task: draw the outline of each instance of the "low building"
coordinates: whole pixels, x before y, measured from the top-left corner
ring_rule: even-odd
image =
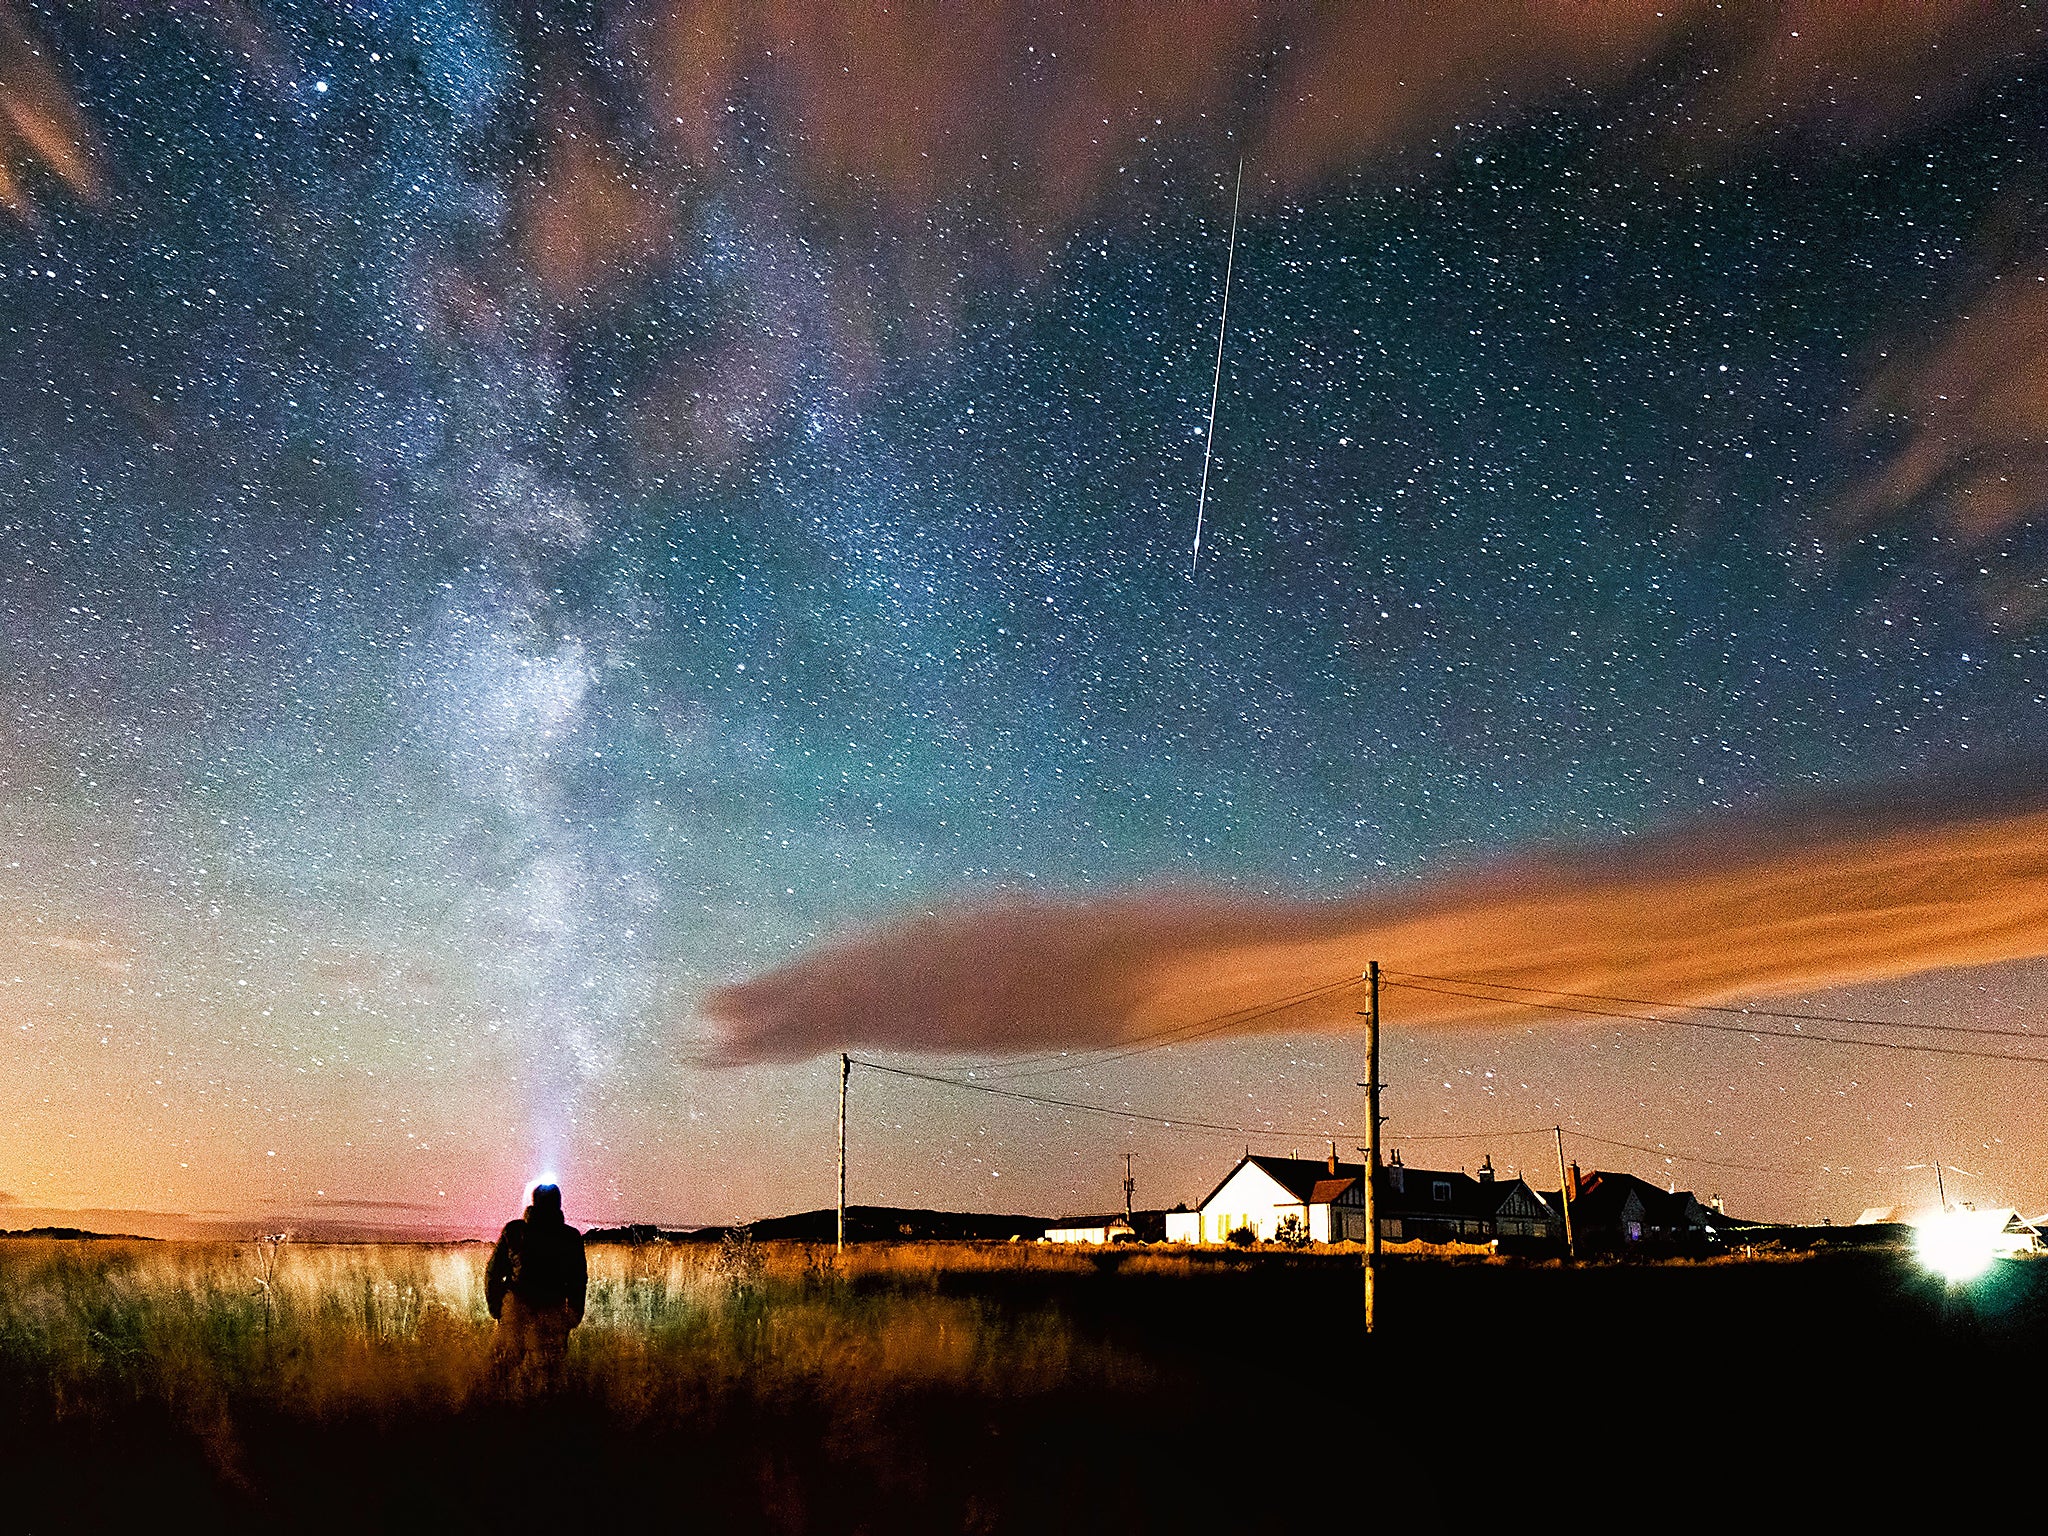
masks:
[[[1067,1217],[1049,1225],[1044,1234],[1044,1241],[1055,1243],[1102,1244],[1136,1240],[1136,1230],[1131,1220],[1120,1213],[1109,1216]]]
[[[1365,1234],[1360,1165],[1340,1162],[1333,1153],[1325,1160],[1309,1160],[1247,1154],[1194,1210],[1167,1213],[1165,1235],[1169,1241],[1219,1244],[1241,1229],[1263,1243],[1294,1237],[1314,1243],[1362,1241]],[[1489,1242],[1504,1239],[1544,1243],[1554,1238],[1552,1213],[1540,1196],[1519,1178],[1498,1179],[1488,1159],[1475,1176],[1466,1173],[1407,1168],[1397,1154],[1379,1170],[1375,1191],[1382,1242]]]
[[[1507,1239],[1521,1243],[1547,1243],[1555,1237],[1553,1212],[1541,1196],[1519,1177],[1498,1178],[1488,1156],[1476,1174],[1407,1168],[1397,1150],[1383,1169],[1378,1210],[1382,1241],[1485,1242]]]
[[[1997,1207],[1980,1210],[1972,1202],[1961,1202],[1951,1207],[1944,1217],[1936,1218],[1948,1228],[1951,1240],[1975,1245],[1994,1257],[2009,1258],[2030,1257],[2044,1252],[2044,1238],[2038,1221],[2028,1221],[2013,1207]],[[1916,1223],[1916,1230],[1930,1225],[1924,1221]]]
[[[1572,1236],[1578,1248],[1600,1251],[1694,1251],[1713,1244],[1720,1213],[1698,1201],[1691,1191],[1664,1189],[1633,1175],[1602,1170],[1583,1174],[1575,1162],[1567,1170]],[[1558,1196],[1545,1195],[1546,1203],[1557,1208]]]
[[[1857,1217],[1856,1227],[1887,1227],[1916,1235],[1946,1223],[1951,1231],[1964,1232],[1986,1251],[2000,1257],[2026,1257],[2048,1251],[2048,1241],[2042,1236],[2048,1217],[2026,1218],[2014,1207],[1995,1207],[1980,1211],[1973,1202],[1957,1202],[1944,1207],[1935,1204],[1921,1207],[1892,1206],[1867,1208]]]

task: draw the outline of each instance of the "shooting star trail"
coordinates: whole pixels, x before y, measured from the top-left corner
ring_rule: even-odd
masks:
[[[1219,336],[1205,448],[1203,472],[1198,500],[1198,510],[1189,580],[1194,580],[1198,569],[1207,494],[1212,460],[1215,429],[1227,335],[1228,308],[1237,237],[1242,186],[1243,161],[1241,157],[1238,165],[1219,324]]]

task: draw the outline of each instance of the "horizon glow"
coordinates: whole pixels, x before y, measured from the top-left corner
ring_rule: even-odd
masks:
[[[2048,999],[2032,925],[1982,896],[2027,885],[2031,844],[1976,814],[2037,784],[2048,749],[2048,510],[2030,454],[2048,432],[2041,230],[2010,193],[2048,174],[2040,45],[1977,10],[1843,19],[1795,47],[1775,14],[1741,30],[1703,3],[1598,24],[1563,6],[1459,37],[1382,36],[1369,9],[900,13],[597,4],[572,17],[474,0],[343,8],[297,0],[102,13],[1,1],[0,370],[0,1227],[47,1213],[165,1213],[221,1225],[344,1212],[487,1231],[533,1167],[566,1168],[586,1220],[708,1222],[830,1203],[842,1017],[798,1018],[783,1059],[709,1067],[722,1036],[707,1004],[873,926],[1013,902],[1204,894],[1300,912],[1420,910],[1462,870],[1554,858],[1543,906],[1432,908],[1382,961],[1541,966],[1552,984],[1704,997],[1717,977],[1821,1011],[2025,1031]],[[1816,1217],[1896,1202],[1925,1146],[1956,1147],[2014,1204],[2048,1206],[2048,1138],[2019,1067],[1551,1016],[1465,1019],[1389,994],[1386,1112],[1444,1164],[1546,1164],[1545,1126],[1658,1151],[1574,1151],[1664,1172],[1748,1215]],[[1056,1213],[1119,1205],[1124,1151],[1152,1205],[1197,1198],[1244,1139],[1140,1126],[867,1075],[851,1099],[852,1196],[859,1202]],[[1355,1140],[1357,1045],[1340,1013],[1038,1080],[1061,1097],[1266,1129],[1270,1150]],[[1902,864],[1903,822],[1813,855],[1785,900],[1757,912],[1664,833],[1703,822],[1814,831],[1901,785],[1933,786],[1951,835]],[[1084,1030],[1298,981],[1292,929],[1237,951],[1138,946],[1099,972]],[[1027,1014],[965,963],[963,985],[881,993],[857,1028],[926,1067],[938,1036],[984,1042]],[[1189,580],[1235,169],[1245,177],[1198,579]],[[1610,898],[1564,848],[1662,852],[1661,875]],[[1620,947],[1698,911],[1683,957]],[[1365,919],[1311,958],[1359,966]]]

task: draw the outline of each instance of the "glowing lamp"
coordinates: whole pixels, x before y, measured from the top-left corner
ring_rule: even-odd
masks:
[[[1955,1285],[1974,1280],[1987,1271],[1997,1257],[2011,1249],[2011,1241],[2005,1231],[2007,1212],[1980,1213],[1966,1208],[1928,1214],[1915,1222],[1915,1252],[1920,1263]]]

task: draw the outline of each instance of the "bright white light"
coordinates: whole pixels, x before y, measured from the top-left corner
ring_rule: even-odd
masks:
[[[1962,1208],[1940,1213],[1931,1213],[1916,1221],[1916,1254],[1921,1263],[1953,1283],[1963,1283],[1981,1276],[2011,1244],[2004,1230],[2007,1212],[1980,1213]]]

